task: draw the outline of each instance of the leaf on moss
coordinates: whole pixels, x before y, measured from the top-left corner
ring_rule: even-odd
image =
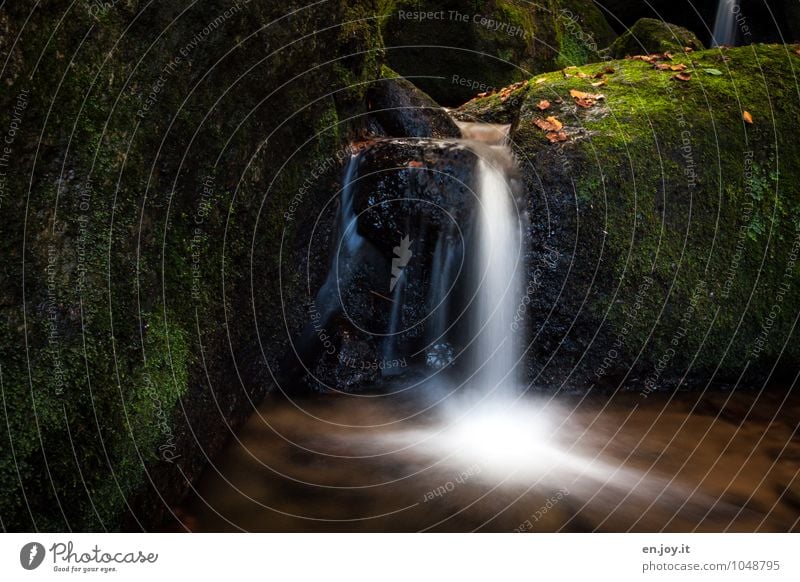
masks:
[[[537,105],[538,109],[542,111],[549,109],[551,104],[548,100],[541,100]]]
[[[586,93],[575,89],[571,89],[570,94],[573,98],[578,106],[584,108],[589,108],[595,105],[598,100],[605,99],[605,96],[601,94],[596,94]]]
[[[704,72],[711,75],[717,76],[721,76],[723,73],[719,70],[715,68],[706,68],[708,69],[703,69]]]
[[[562,142],[567,141],[568,137],[564,131],[559,131],[555,132],[548,132],[545,137],[552,143]]]
[[[557,132],[562,129],[563,125],[559,120],[552,116],[549,116],[546,120],[538,119],[534,120],[534,124],[542,130],[548,132]]]
[[[752,116],[749,111],[744,110],[742,116],[744,121],[749,124],[753,124],[754,122]]]
[[[678,80],[684,82],[691,80],[691,73],[684,72],[680,72],[672,76],[672,79]]]
[[[655,69],[663,71],[667,70],[671,70],[671,65],[670,65],[666,63],[658,63],[654,65]]]
[[[685,64],[681,63],[682,64],[672,65],[671,64],[670,69],[673,71],[682,71],[686,70],[687,66]]]
[[[598,87],[603,86],[607,84],[607,81],[603,79],[603,80],[598,81],[593,83],[592,84],[593,87]]]

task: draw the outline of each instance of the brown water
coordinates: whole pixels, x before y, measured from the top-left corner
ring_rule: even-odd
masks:
[[[719,392],[642,397],[637,393],[620,393],[612,398],[588,397],[526,398],[501,411],[466,412],[472,404],[451,405],[452,400],[418,399],[405,392],[391,396],[323,396],[291,401],[273,396],[266,399],[199,482],[193,495],[176,512],[181,521],[171,527],[199,531],[685,531],[798,531],[800,515],[800,440],[797,429],[800,416],[800,400],[777,387],[768,394]]]

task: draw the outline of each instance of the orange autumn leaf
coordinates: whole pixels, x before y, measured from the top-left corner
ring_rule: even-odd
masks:
[[[670,70],[671,68],[672,67],[668,64],[664,63],[658,63],[653,66],[658,70]]]
[[[551,105],[549,101],[545,100],[541,100],[537,105],[538,109],[543,111],[548,109]]]
[[[539,119],[534,120],[534,124],[542,130],[548,132],[556,132],[562,129],[563,125],[559,120],[551,116],[545,120]]]
[[[754,124],[752,116],[747,110],[743,111],[743,119],[746,123],[750,124]]]
[[[550,132],[546,134],[546,138],[552,143],[562,142],[567,141],[568,137],[564,131],[559,131],[557,132]]]
[[[556,118],[552,116],[548,116],[550,117],[547,117],[546,121],[550,123],[554,126],[556,131],[560,130],[563,126],[563,124]]]
[[[672,77],[673,79],[678,80],[684,82],[691,80],[691,73],[681,72],[682,73],[678,73]]]
[[[684,64],[678,64],[676,65],[669,66],[672,71],[683,71],[688,67]]]

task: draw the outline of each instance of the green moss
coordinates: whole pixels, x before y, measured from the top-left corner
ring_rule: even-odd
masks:
[[[780,354],[789,359],[800,357],[800,347],[784,343],[791,332],[792,317],[771,318],[770,311],[778,303],[786,314],[797,312],[800,287],[791,247],[798,239],[800,155],[791,129],[800,123],[795,83],[790,71],[800,62],[790,46],[756,46],[677,55],[669,64],[686,64],[690,81],[675,80],[675,72],[656,70],[652,64],[636,60],[621,60],[541,76],[528,83],[527,95],[516,115],[512,138],[522,163],[534,164],[549,189],[578,196],[579,253],[593,256],[581,239],[596,249],[603,240],[603,251],[588,307],[598,321],[605,317],[612,339],[625,327],[630,358],[642,351],[638,362],[647,370],[672,344],[690,304],[696,304],[687,338],[680,338],[680,349],[670,363],[672,369],[692,363],[696,370],[713,370],[718,362],[722,378],[750,360],[754,371],[763,362],[774,361]],[[556,115],[564,124],[570,139],[565,144],[551,145],[533,121],[543,115]],[[655,279],[640,317],[627,334],[626,323],[632,302],[647,275]],[[464,108],[480,118],[499,111],[497,105],[488,98],[474,101]],[[605,96],[590,108],[576,107],[569,93],[573,89]],[[605,86],[593,87],[597,73],[611,66],[616,72],[605,75]],[[554,161],[560,154],[571,162],[567,173]],[[535,105],[544,98],[554,105],[544,114]],[[743,122],[743,109],[751,113],[754,124]],[[723,75],[707,73],[705,69],[719,69]]]

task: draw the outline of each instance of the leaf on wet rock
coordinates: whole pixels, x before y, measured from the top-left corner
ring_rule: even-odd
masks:
[[[672,79],[678,80],[684,82],[690,81],[691,79],[691,73],[684,72],[680,72],[672,76]]]
[[[549,109],[551,105],[549,101],[545,100],[541,100],[537,105],[538,109],[543,111]]]
[[[754,122],[752,116],[749,111],[744,110],[742,116],[744,121],[749,124],[753,124]]]

